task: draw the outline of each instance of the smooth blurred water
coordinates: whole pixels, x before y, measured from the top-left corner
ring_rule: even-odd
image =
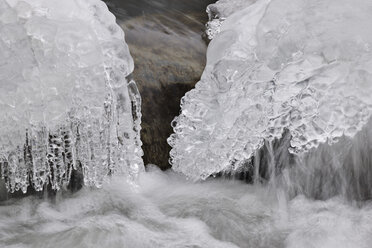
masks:
[[[372,241],[372,206],[368,201],[358,207],[350,205],[340,198],[335,198],[325,201],[313,201],[300,196],[288,201],[281,196],[280,192],[274,193],[263,187],[248,185],[233,181],[213,180],[202,183],[191,183],[176,174],[160,172],[155,169],[142,175],[139,188],[133,191],[129,186],[117,178],[100,190],[90,190],[86,188],[72,196],[60,196],[53,202],[30,197],[24,199],[5,202],[0,204],[0,247],[22,248],[27,247],[111,247],[173,247],[214,247],[291,248],[369,248]]]

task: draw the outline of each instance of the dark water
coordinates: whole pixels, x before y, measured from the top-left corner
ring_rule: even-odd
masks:
[[[169,168],[168,157],[170,149],[166,140],[172,132],[170,124],[173,118],[180,113],[180,98],[194,86],[201,76],[205,63],[206,44],[202,37],[207,19],[206,9],[207,5],[215,1],[209,0],[190,0],[186,1],[172,0],[107,0],[106,2],[112,12],[116,15],[118,23],[124,30],[129,47],[135,63],[135,69],[133,76],[137,83],[142,97],[142,127],[141,138],[143,142],[144,158],[145,164],[154,163],[163,169]]]

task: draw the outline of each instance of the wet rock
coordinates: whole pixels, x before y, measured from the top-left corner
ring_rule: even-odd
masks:
[[[207,46],[202,37],[208,17],[205,11],[207,5],[215,1],[208,0],[180,2],[166,0],[154,1],[138,0],[135,5],[132,1],[119,2],[115,1],[108,1],[109,5],[118,18],[118,21],[124,30],[131,53],[135,63],[135,69],[133,75],[142,97],[142,125],[141,138],[143,143],[144,159],[145,164],[157,164],[162,170],[170,167],[168,161],[170,148],[166,140],[172,132],[170,124],[174,117],[178,115],[180,110],[180,100],[199,80],[205,65],[205,57]],[[142,12],[138,13],[134,10],[135,6],[141,6]]]
[[[133,74],[142,97],[142,127],[141,138],[143,143],[144,157],[145,164],[153,163],[164,169],[169,167],[168,159],[170,148],[167,143],[166,140],[172,132],[170,124],[174,117],[179,114],[180,108],[180,100],[186,92],[192,89],[200,77],[204,66],[205,60],[204,56],[206,47],[199,34],[188,37],[175,33],[181,29],[176,28],[169,30],[156,18],[150,20],[142,18],[126,22],[123,26],[127,35],[127,41],[130,47],[132,56],[135,63],[135,70]],[[159,32],[160,29],[164,29],[163,32]]]
[[[6,188],[5,184],[5,180],[1,178],[1,167],[0,169],[0,201],[3,201],[8,199],[7,191]]]
[[[84,177],[81,164],[79,162],[77,167],[77,169],[72,171],[71,173],[71,177],[69,185],[66,187],[73,193],[78,191],[83,187],[84,183]]]

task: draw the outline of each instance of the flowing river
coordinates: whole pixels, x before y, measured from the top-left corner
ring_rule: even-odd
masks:
[[[183,177],[170,172],[165,173],[150,167],[150,171],[142,175],[137,192],[133,192],[128,185],[118,178],[100,190],[85,189],[73,195],[58,196],[54,201],[48,201],[32,197],[2,203],[0,209],[0,242],[2,246],[18,248],[29,247],[41,248],[46,247],[118,247],[140,248],[155,247],[184,248],[188,247],[213,248],[219,247],[292,248],[340,248],[369,248],[372,241],[372,204],[366,203],[359,206],[354,206],[338,197],[323,201],[310,200],[300,195],[288,202],[281,193],[271,191],[264,187],[248,185],[237,181],[212,180],[202,183],[193,183],[186,181]]]

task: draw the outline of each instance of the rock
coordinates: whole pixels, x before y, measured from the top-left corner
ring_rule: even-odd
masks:
[[[142,97],[142,125],[141,138],[143,143],[144,159],[145,164],[156,164],[162,169],[171,168],[168,161],[170,148],[166,140],[172,132],[170,123],[180,110],[180,100],[186,92],[192,89],[202,74],[205,64],[205,57],[207,46],[202,36],[207,18],[205,11],[207,4],[213,1],[199,1],[197,7],[192,0],[189,10],[176,8],[165,11],[156,10],[154,14],[146,14],[129,19],[120,23],[126,34],[126,38],[135,66],[133,77],[137,84]]]
[[[83,187],[84,183],[84,177],[82,169],[80,162],[79,164],[77,170],[73,170],[71,174],[71,177],[69,185],[66,187],[73,193],[78,191]]]
[[[5,180],[3,178],[2,180],[1,169],[1,164],[0,166],[0,202],[8,199],[8,196],[5,184]]]

